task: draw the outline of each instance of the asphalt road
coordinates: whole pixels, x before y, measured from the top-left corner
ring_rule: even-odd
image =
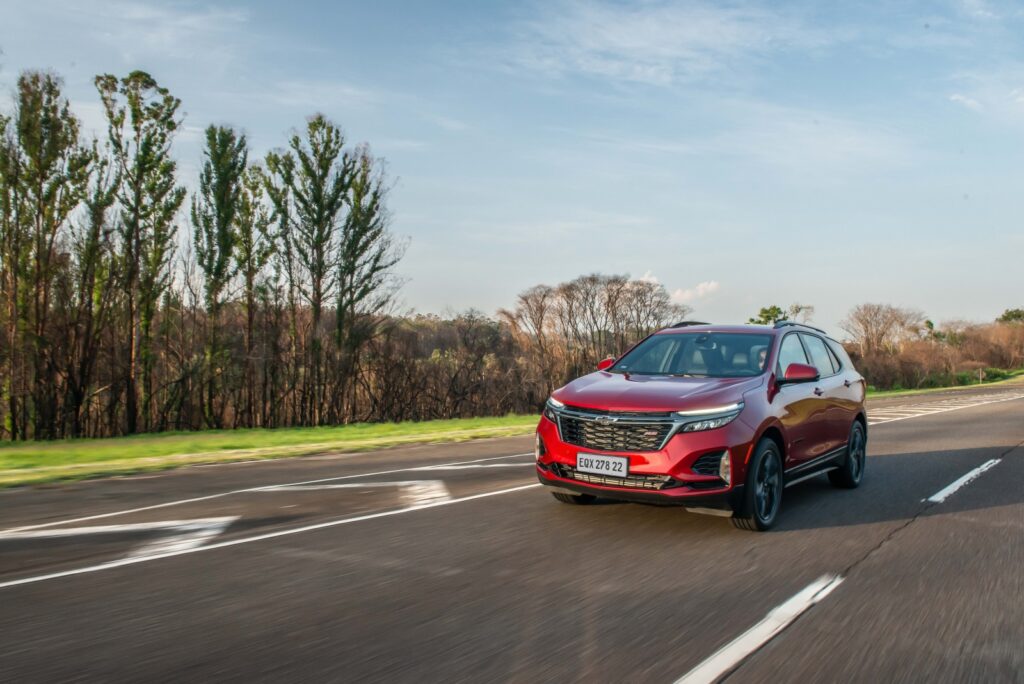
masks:
[[[187,468],[163,473],[0,492],[0,681],[514,681],[673,682],[689,674],[723,676],[731,682],[928,681],[1023,682],[1024,673],[1024,387],[1005,386],[966,392],[897,398],[872,403],[867,479],[857,491],[835,490],[824,476],[785,490],[781,523],[769,534],[735,531],[727,520],[670,508],[608,503],[586,507],[562,506],[535,484],[529,438],[405,448],[372,453]],[[831,588],[793,615],[790,607],[823,577]],[[978,475],[951,492],[949,486],[973,471]]]

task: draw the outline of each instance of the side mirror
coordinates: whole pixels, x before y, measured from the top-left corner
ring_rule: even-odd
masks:
[[[609,357],[600,361],[597,366],[597,371],[602,371],[606,370],[612,366],[616,361],[616,357]]]
[[[785,383],[794,383],[813,382],[818,380],[820,375],[817,369],[813,366],[805,364],[793,363],[786,368],[782,382]]]

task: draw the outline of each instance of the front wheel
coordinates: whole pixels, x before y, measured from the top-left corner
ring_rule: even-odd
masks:
[[[741,508],[734,513],[732,520],[735,527],[753,531],[766,531],[775,524],[780,509],[783,489],[783,476],[782,461],[778,446],[773,440],[765,438],[758,444],[748,470]]]
[[[551,492],[553,497],[560,502],[568,504],[581,505],[590,504],[596,500],[595,496],[587,494],[580,494],[578,495],[570,494],[563,492],[556,491]]]
[[[850,431],[845,462],[842,466],[828,473],[830,482],[836,487],[850,489],[858,487],[862,481],[866,462],[866,437],[864,428],[860,421],[855,421]]]

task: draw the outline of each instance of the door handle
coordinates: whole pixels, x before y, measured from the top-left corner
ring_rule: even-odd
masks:
[[[824,391],[820,388],[815,388],[813,391],[816,396],[820,396],[824,394]]]
[[[847,379],[848,380],[844,380],[844,386],[847,388],[851,387],[852,383]]]

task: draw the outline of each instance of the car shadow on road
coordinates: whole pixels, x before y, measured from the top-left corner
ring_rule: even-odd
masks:
[[[922,501],[989,459],[1004,457],[1014,446],[971,449],[958,449],[945,452],[915,452],[869,456],[865,479],[857,489],[840,489],[831,485],[826,474],[785,489],[780,517],[773,532],[863,525],[907,521],[917,516],[938,515],[1024,503],[1024,488],[1018,486],[988,487],[983,500],[970,491],[984,483],[975,481],[940,504]],[[622,507],[622,515],[627,509],[655,525],[653,518],[670,525],[680,525],[679,508],[629,503],[599,498],[593,505],[603,507]],[[717,525],[713,516],[685,515],[686,523]],[[1000,470],[1012,465],[1005,462],[980,477],[985,478],[1000,477]],[[639,512],[647,508],[650,516]]]
[[[927,502],[928,498],[992,458],[1005,458],[1016,446],[1004,446],[969,449],[958,449],[945,452],[913,452],[869,457],[864,479],[860,487],[851,490],[834,488],[825,474],[785,489],[782,515],[776,529],[780,531],[816,528],[843,527],[891,522],[907,521],[917,516],[943,515],[1024,503],[1024,489],[1016,485],[991,486],[993,478],[1006,477],[1006,471],[1015,464],[1004,461],[940,503]],[[976,489],[985,486],[984,496],[979,496]]]

